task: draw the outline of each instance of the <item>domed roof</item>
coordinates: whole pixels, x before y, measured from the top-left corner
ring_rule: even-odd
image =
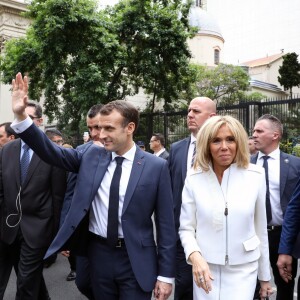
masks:
[[[217,22],[213,16],[206,11],[200,8],[201,7],[192,6],[190,10],[189,17],[189,22],[190,26],[197,27],[198,29],[198,33],[204,34],[213,35],[217,36],[223,39],[220,28]]]

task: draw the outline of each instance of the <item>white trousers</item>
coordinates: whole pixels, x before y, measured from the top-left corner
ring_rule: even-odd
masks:
[[[210,270],[214,279],[212,282],[212,290],[207,295],[203,289],[196,286],[195,281],[193,288],[193,300],[253,300],[254,293],[256,285],[257,279],[258,262],[254,260],[254,262],[238,265],[231,266],[229,265],[224,266],[222,265],[209,264]]]

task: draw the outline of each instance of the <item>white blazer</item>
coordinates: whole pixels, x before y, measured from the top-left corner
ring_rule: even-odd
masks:
[[[258,260],[258,279],[266,281],[270,280],[269,257],[267,226],[265,203],[266,189],[264,168],[252,164],[246,169],[238,168],[236,164],[232,164],[223,174],[222,184],[220,185],[216,176],[211,168],[207,173],[200,170],[192,170],[187,176],[182,194],[182,202],[179,233],[186,257],[188,263],[190,263],[188,259],[190,254],[195,251],[199,251],[208,263],[226,265],[226,255],[228,259],[227,263],[231,265],[236,265],[251,262]],[[227,204],[228,212],[227,218],[225,215],[225,208]]]

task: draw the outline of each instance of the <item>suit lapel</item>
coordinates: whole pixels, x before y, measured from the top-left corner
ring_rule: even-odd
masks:
[[[14,145],[14,149],[15,159],[13,159],[11,163],[12,163],[12,167],[14,168],[15,172],[15,177],[17,184],[17,186],[20,186],[21,182],[20,184],[20,159],[21,145],[21,141],[22,140],[18,139],[18,143],[15,143]]]
[[[92,193],[95,194],[99,188],[99,187],[101,184],[103,178],[107,170],[107,168],[111,160],[112,155],[111,152],[106,151],[102,151],[99,157],[99,161],[94,160],[95,163],[99,163],[98,164],[95,174],[92,189]]]
[[[191,139],[191,137],[187,137],[189,138],[184,139],[184,143],[182,151],[182,182],[185,182],[187,171],[187,163],[188,151]]]
[[[251,155],[250,159],[250,163],[255,164],[257,163],[258,155],[258,153],[257,153],[253,155]]]
[[[141,176],[145,163],[144,155],[142,150],[140,150],[137,146],[136,152],[133,163],[128,185],[125,196],[124,201],[122,213],[123,214],[127,208],[130,201],[135,190],[137,184]]]
[[[284,152],[280,151],[280,199],[282,199],[283,192],[285,188],[287,177],[288,179],[289,167],[289,161],[288,154],[287,156]]]
[[[27,173],[23,186],[27,186],[26,185],[32,176],[34,172],[41,160],[40,159],[35,153],[33,153],[28,169]]]

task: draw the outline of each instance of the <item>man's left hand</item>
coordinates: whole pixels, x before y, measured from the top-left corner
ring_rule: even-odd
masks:
[[[171,294],[172,290],[172,284],[167,283],[157,280],[153,293],[156,300],[164,300],[168,299]]]

